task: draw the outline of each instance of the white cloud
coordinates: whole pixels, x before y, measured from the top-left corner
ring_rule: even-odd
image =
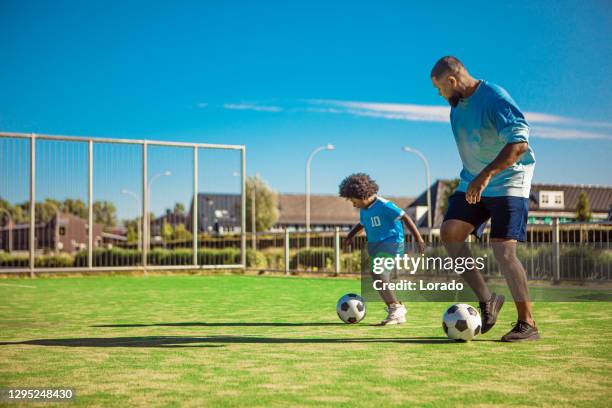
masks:
[[[358,117],[367,117],[391,120],[416,121],[439,123],[449,123],[450,107],[441,105],[428,105],[351,101],[324,99],[310,99],[298,101],[306,105],[285,109],[279,106],[263,105],[253,103],[223,104],[224,109],[261,111],[270,112],[279,112],[283,111],[292,112],[297,111],[330,114],[346,114]],[[525,112],[526,119],[532,124],[531,136],[550,139],[585,139],[612,140],[612,135],[581,128],[612,128],[612,122],[600,121],[586,121],[574,118],[538,112]]]
[[[450,109],[449,107],[430,105],[400,104],[388,103],[377,103],[350,101],[326,100],[307,100],[308,103],[325,106],[330,106],[336,109],[335,113],[345,113],[357,116],[376,117],[387,119],[414,121],[443,122],[448,122]]]
[[[580,139],[588,139],[592,140],[596,139],[603,140],[612,140],[612,135],[578,129],[536,126],[531,129],[531,136],[536,137],[550,139],[557,139],[564,140],[573,139],[571,140]]]
[[[252,103],[241,103],[239,104],[225,104],[222,106],[226,109],[235,110],[250,110],[257,111],[274,112],[278,112],[282,111],[282,108],[277,106],[269,106],[259,105]]]
[[[395,120],[437,122],[444,123],[449,123],[450,107],[435,105],[400,104],[388,103],[377,103],[353,101],[325,100],[307,100],[306,102],[312,105],[322,106],[325,108],[310,108],[310,111],[326,113],[347,114],[363,117],[371,117]],[[533,137],[553,139],[591,139],[612,140],[612,135],[580,129],[574,127],[612,127],[612,123],[606,122],[583,121],[578,119],[536,112],[524,112],[527,119],[533,126],[531,133]],[[539,126],[539,124],[558,126],[559,127]]]

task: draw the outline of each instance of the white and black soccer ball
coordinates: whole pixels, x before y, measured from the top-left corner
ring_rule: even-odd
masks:
[[[447,309],[443,316],[443,320],[442,324],[444,331],[449,338],[458,341],[468,341],[472,339],[481,332],[481,318],[477,310],[473,307],[467,304],[455,304]]]
[[[360,296],[353,293],[349,293],[340,298],[337,303],[337,314],[342,321],[346,323],[352,324],[360,322],[366,316],[366,307],[364,299]]]

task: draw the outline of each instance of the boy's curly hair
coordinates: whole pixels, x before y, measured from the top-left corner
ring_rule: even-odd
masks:
[[[365,199],[378,193],[379,187],[375,181],[367,174],[363,173],[356,173],[348,176],[339,184],[339,196],[345,198],[352,198]]]

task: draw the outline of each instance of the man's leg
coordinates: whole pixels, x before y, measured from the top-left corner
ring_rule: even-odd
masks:
[[[517,255],[517,241],[525,241],[528,215],[528,198],[507,196],[509,197],[497,197],[485,198],[485,205],[491,214],[491,245],[493,249],[495,258],[506,281],[514,300],[518,314],[517,322],[511,331],[502,336],[502,341],[513,341],[535,340],[540,338],[539,333],[532,316],[532,305],[529,293],[526,272]]]
[[[492,246],[496,260],[513,296],[518,314],[518,320],[525,322],[531,326],[535,326],[532,314],[532,305],[529,294],[526,272],[516,254],[517,244],[517,240],[492,238]]]
[[[443,222],[441,229],[441,238],[446,249],[452,258],[463,257],[472,257],[472,253],[465,241],[475,227],[469,223],[460,220],[450,219]],[[476,295],[480,302],[486,302],[490,300],[492,295],[482,275],[473,268],[467,270],[461,275]]]
[[[481,311],[482,325],[481,333],[487,333],[495,324],[499,313],[504,303],[504,296],[491,293],[483,277],[480,272],[473,268],[467,270],[461,275],[475,293],[479,300],[479,306]],[[468,257],[472,258],[472,254],[466,242],[465,241],[474,228],[473,225],[467,222],[455,219],[448,219],[442,224],[441,231],[441,237],[447,250],[451,257]]]

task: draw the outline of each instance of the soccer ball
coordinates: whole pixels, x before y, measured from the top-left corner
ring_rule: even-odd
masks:
[[[337,313],[340,319],[346,323],[352,324],[357,323],[365,317],[366,313],[366,308],[364,299],[360,296],[354,293],[350,293],[343,296],[338,300],[336,310],[337,308]]]
[[[477,310],[472,306],[465,304],[455,304],[447,309],[443,316],[443,320],[442,324],[445,334],[451,339],[458,341],[469,341],[481,332],[481,318]]]

